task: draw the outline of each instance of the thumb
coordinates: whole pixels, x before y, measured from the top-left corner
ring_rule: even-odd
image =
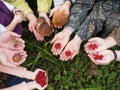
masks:
[[[54,37],[50,43],[52,44],[53,43],[57,40],[57,37]]]

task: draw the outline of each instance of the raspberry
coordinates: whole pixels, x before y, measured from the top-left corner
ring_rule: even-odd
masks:
[[[68,50],[69,51],[65,51],[65,55],[68,57],[71,56],[72,53]]]
[[[102,60],[103,59],[103,55],[98,55],[98,53],[97,53],[93,55],[95,60]]]
[[[40,70],[36,76],[35,81],[42,87],[44,87],[47,83],[47,77],[45,76],[45,72],[41,71]]]
[[[99,47],[94,43],[93,45],[92,43],[88,46],[90,50],[91,49],[94,50]]]
[[[56,49],[61,49],[61,43],[56,43],[55,46]]]

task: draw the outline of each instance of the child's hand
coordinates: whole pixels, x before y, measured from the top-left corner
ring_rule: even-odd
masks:
[[[82,41],[81,40],[79,37],[79,36],[76,35],[75,38],[70,41],[66,46],[63,52],[61,53],[60,58],[61,60],[66,61],[70,59],[72,59],[78,54],[80,47]]]
[[[46,22],[49,24],[47,25],[51,25],[51,22],[47,14],[48,13],[40,12],[39,15],[39,17],[44,17]]]
[[[85,51],[88,53],[93,53],[102,51],[107,49],[108,47],[105,39],[104,39],[97,37],[95,38],[89,39],[85,46],[83,47],[85,47]],[[95,49],[92,48],[93,46],[94,48]],[[92,46],[92,47],[91,48],[91,46]]]
[[[72,31],[68,29],[64,29],[64,30],[55,35],[56,36],[52,39],[51,44],[53,44],[51,51],[52,51],[54,55],[56,55],[60,54],[65,46],[68,42],[71,34],[72,32]]]
[[[33,13],[29,13],[27,16],[27,18],[29,21],[29,22],[28,26],[30,31],[34,33],[35,36],[38,41],[43,41],[44,40],[43,36],[38,33],[35,29],[35,27],[37,23],[37,19]]]
[[[17,23],[21,23],[23,19],[23,11],[19,9],[16,9],[13,11],[14,15],[14,19]]]
[[[98,51],[97,55],[102,55],[103,57],[99,59],[96,59],[95,57],[95,53],[93,54],[88,54],[89,57],[95,64],[100,65],[107,65],[111,63],[114,59],[114,55],[112,51],[110,50],[107,50],[99,52]]]

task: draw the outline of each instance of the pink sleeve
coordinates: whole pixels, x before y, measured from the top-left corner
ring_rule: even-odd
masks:
[[[20,67],[20,66],[16,68],[9,67],[2,65],[0,65],[0,72],[1,72],[13,75],[23,78],[24,75],[27,69],[23,67]]]
[[[14,85],[14,86],[3,89],[0,89],[1,90],[29,90],[27,84],[24,82],[21,83],[16,85]]]

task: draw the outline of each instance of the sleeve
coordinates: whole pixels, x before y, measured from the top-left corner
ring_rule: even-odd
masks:
[[[79,26],[80,26],[83,21],[84,21],[87,16],[88,11],[93,7],[94,1],[95,0],[90,0],[84,1],[80,0],[76,0],[74,3],[74,4],[71,9],[71,11],[68,22],[67,23],[65,26],[67,28],[69,28],[72,32],[76,32],[75,31],[78,27]]]
[[[9,4],[9,3],[2,0],[3,2],[11,12],[12,12],[12,11],[14,8],[15,7]]]
[[[48,13],[50,10],[51,5],[52,1],[53,0],[37,0],[38,12],[43,12]]]
[[[110,36],[114,38],[114,39],[117,43],[118,46],[120,46],[120,25],[119,27],[114,29],[110,35]]]
[[[64,0],[53,0],[54,4],[54,6],[56,6],[64,3],[66,1]]]
[[[24,0],[10,0],[7,2],[19,9],[22,9],[24,12],[24,18],[26,18],[29,13],[33,12],[31,8],[29,7],[28,3]]]
[[[0,34],[1,34],[6,31],[5,25],[4,27],[1,23],[0,25]]]

